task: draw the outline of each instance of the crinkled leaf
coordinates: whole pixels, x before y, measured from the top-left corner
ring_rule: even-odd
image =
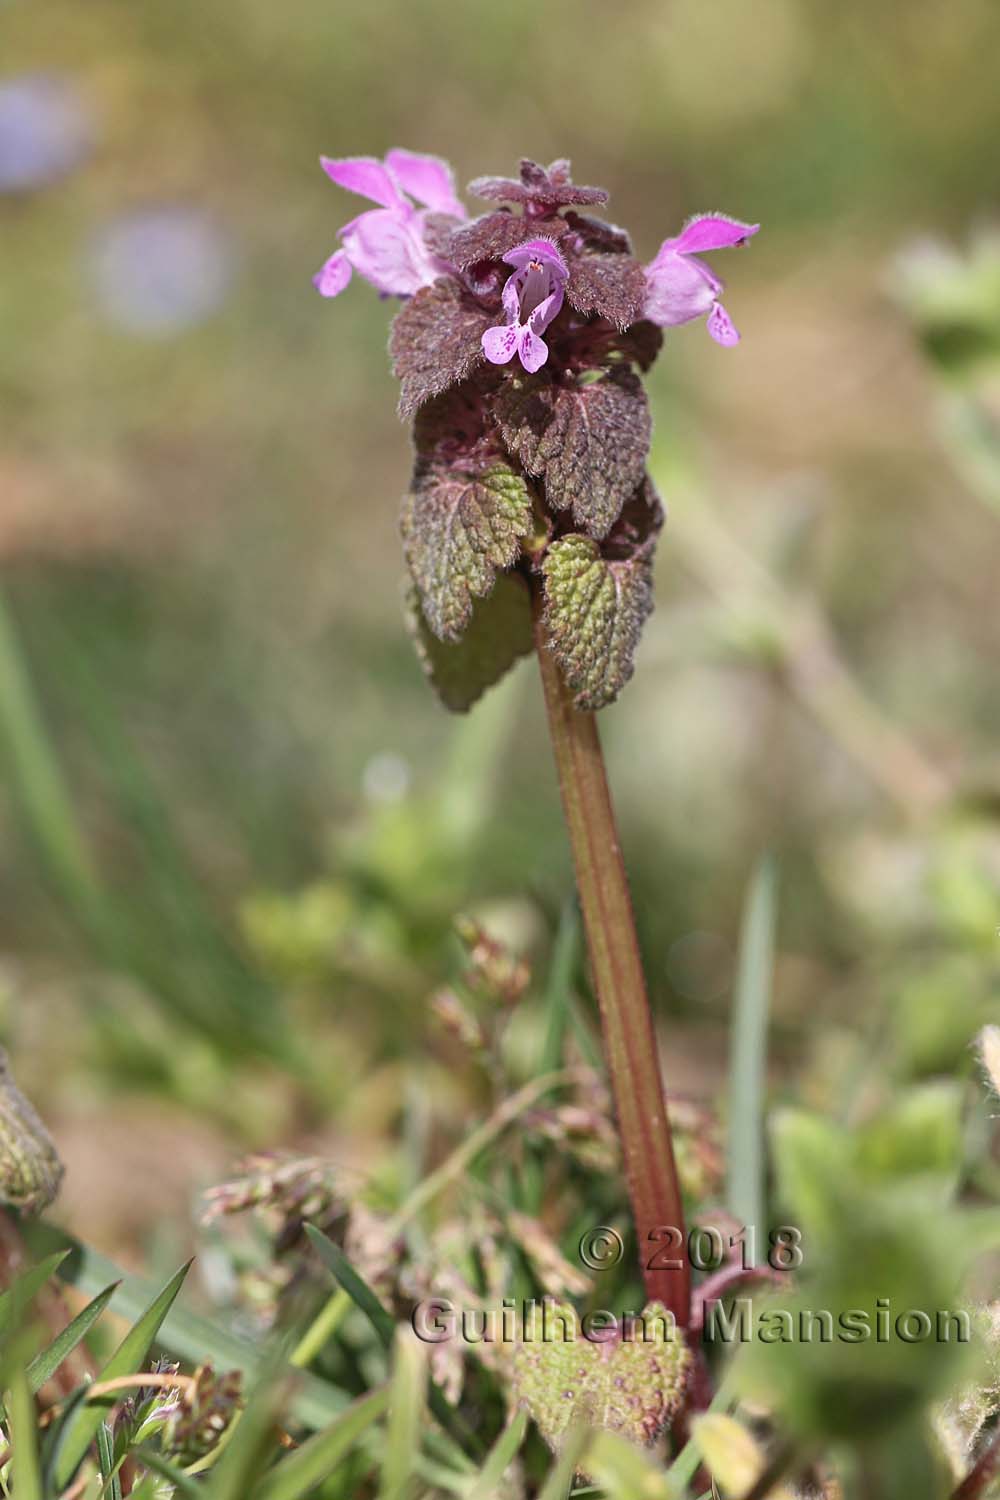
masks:
[[[491,593],[474,605],[469,623],[460,640],[454,643],[441,641],[427,626],[416,589],[411,590],[407,599],[408,622],[421,663],[432,685],[446,707],[455,712],[466,712],[487,689],[499,681],[521,656],[531,653],[533,642],[530,604],[526,586],[517,574],[506,573],[499,576]]]
[[[593,217],[570,210],[566,215],[566,223],[577,233],[588,248],[602,251],[625,254],[630,254],[632,249],[631,239],[626,230]]]
[[[419,291],[405,303],[393,322],[390,340],[390,352],[395,373],[402,383],[398,412],[404,417],[411,417],[421,404],[465,378],[482,357],[481,337],[495,320],[495,314],[486,309],[454,278],[444,277]]]
[[[469,622],[474,599],[485,596],[492,589],[496,571],[510,567],[518,555],[519,541],[532,527],[532,498],[524,477],[486,442],[471,450],[446,458],[439,453],[418,455],[411,492],[404,503],[402,530],[407,563],[420,595],[423,613],[430,630],[442,641],[458,641]]]
[[[552,647],[580,710],[597,710],[614,700],[633,673],[635,652],[643,624],[653,608],[651,556],[662,513],[647,503],[640,492],[604,549],[589,537],[572,534],[556,540],[547,550],[542,565],[545,596],[545,622]],[[647,528],[645,536],[639,541],[644,519]]]
[[[513,248],[529,239],[540,237],[555,239],[566,233],[567,222],[558,216],[529,222],[522,217],[507,210],[499,210],[485,215],[456,229],[450,237],[447,258],[462,269],[484,260],[499,259]]]
[[[519,1403],[527,1409],[549,1446],[558,1454],[576,1426],[620,1433],[638,1446],[651,1443],[681,1404],[692,1358],[685,1341],[660,1303],[649,1303],[629,1331],[630,1337],[592,1338],[582,1331],[572,1304],[549,1303],[540,1308],[534,1303],[526,1316],[522,1338],[513,1351],[512,1380]]]
[[[537,203],[553,208],[568,205],[594,205],[606,203],[609,195],[604,189],[574,185],[570,180],[570,163],[565,160],[554,161],[547,169],[528,159],[521,159],[519,180],[496,177],[479,177],[469,184],[469,192],[478,197],[504,202]]]
[[[640,264],[629,255],[618,253],[600,253],[584,256],[572,262],[566,296],[571,305],[583,314],[596,313],[623,329],[639,318],[646,295],[645,274]]]
[[[587,373],[568,384],[556,384],[546,373],[534,378],[515,374],[500,387],[493,409],[507,446],[531,476],[544,476],[547,500],[555,510],[571,508],[575,523],[597,539],[606,535],[642,477],[652,430],[647,400],[639,380],[630,369]]]

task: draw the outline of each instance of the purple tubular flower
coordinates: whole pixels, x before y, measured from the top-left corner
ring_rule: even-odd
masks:
[[[547,361],[549,350],[541,335],[556,317],[562,306],[569,272],[565,260],[553,242],[546,239],[534,239],[516,247],[503,256],[504,262],[516,268],[508,279],[501,296],[507,323],[489,329],[482,335],[482,346],[487,359],[494,364],[507,364],[517,352],[524,369],[530,373],[537,371]]]
[[[447,272],[448,268],[430,252],[425,242],[424,227],[429,212],[464,219],[466,213],[456,197],[451,169],[441,159],[393,148],[383,162],[367,157],[332,159],[321,157],[321,165],[333,182],[374,202],[380,207],[364,212],[340,230],[342,248],[333,254],[312,281],[324,297],[334,297],[345,289],[355,271],[371,283],[383,295],[409,296]],[[424,206],[418,209],[411,199]]]
[[[739,343],[740,335],[719,300],[724,285],[699,257],[697,253],[741,245],[756,233],[760,225],[748,225],[723,215],[698,215],[687,223],[679,236],[664,240],[657,255],[646,267],[647,296],[643,311],[645,318],[661,326],[681,324],[707,314],[708,331],[714,340],[725,347]]]

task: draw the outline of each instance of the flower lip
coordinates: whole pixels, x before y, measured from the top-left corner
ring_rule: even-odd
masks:
[[[564,258],[553,241],[543,238],[536,238],[514,247],[501,258],[507,263],[520,270],[525,268],[533,261],[538,262],[558,280],[565,284],[568,279],[568,267]]]

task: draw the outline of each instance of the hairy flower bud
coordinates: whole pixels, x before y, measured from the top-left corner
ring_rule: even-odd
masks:
[[[56,1197],[64,1171],[53,1141],[37,1112],[16,1086],[10,1072],[6,1053],[0,1048],[0,1201],[30,1216],[42,1212]]]

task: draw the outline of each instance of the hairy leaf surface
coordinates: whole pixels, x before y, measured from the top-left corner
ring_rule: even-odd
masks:
[[[486,440],[474,448],[445,459],[439,451],[418,456],[411,492],[404,505],[402,531],[407,562],[418,591],[427,625],[440,641],[457,641],[469,623],[474,600],[490,593],[497,570],[508,568],[517,558],[520,540],[532,527],[532,498],[526,481]]]
[[[465,712],[521,658],[533,649],[533,639],[530,604],[526,586],[518,574],[508,573],[500,576],[488,597],[475,602],[468,626],[458,642],[442,642],[428,627],[421,608],[419,594],[413,588],[407,598],[407,618],[418,656],[428,678],[444,705],[454,712]]]
[[[530,475],[544,477],[547,500],[556,511],[571,508],[575,523],[598,540],[607,534],[642,478],[651,434],[651,422],[647,400],[639,380],[631,370],[620,368],[608,371],[588,372],[567,384],[557,384],[546,372],[537,377],[515,376],[504,383],[495,397],[494,410],[506,445]]]
[[[411,417],[424,402],[465,378],[482,357],[481,337],[495,320],[495,314],[486,309],[452,277],[444,277],[419,291],[405,303],[393,322],[390,338],[390,351],[394,372],[402,383],[399,405],[400,416]]]
[[[571,305],[583,314],[597,313],[621,329],[639,319],[646,294],[646,279],[642,266],[630,256],[622,253],[600,253],[584,256],[572,262],[566,296]]]
[[[542,564],[545,598],[545,621],[551,645],[573,693],[576,706],[583,710],[596,710],[613,701],[634,672],[634,655],[644,622],[653,609],[651,557],[662,520],[662,509],[648,481],[636,492],[603,548],[590,537],[572,534],[559,538],[549,546]]]

